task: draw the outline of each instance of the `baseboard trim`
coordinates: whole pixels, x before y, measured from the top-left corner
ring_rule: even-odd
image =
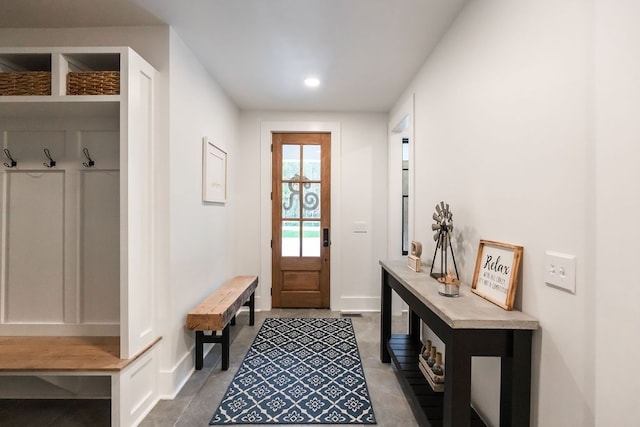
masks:
[[[194,359],[195,346],[192,346],[170,370],[160,370],[158,379],[159,389],[158,397],[162,400],[173,400],[177,395],[188,380],[195,371],[194,366]]]
[[[379,312],[381,305],[381,301],[380,297],[340,297],[340,311],[343,313],[356,313],[375,312]]]

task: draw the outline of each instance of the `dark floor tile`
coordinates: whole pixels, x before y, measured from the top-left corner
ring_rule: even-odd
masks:
[[[111,407],[110,400],[101,399],[97,400],[76,399],[72,400],[55,399],[41,400],[22,399],[18,400],[8,399],[0,399],[0,427],[26,427],[35,426],[58,427],[109,427],[111,423]]]

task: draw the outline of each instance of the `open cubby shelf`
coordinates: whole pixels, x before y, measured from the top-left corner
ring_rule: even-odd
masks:
[[[119,99],[120,85],[120,73],[122,65],[122,55],[126,56],[126,51],[115,48],[94,48],[90,50],[79,48],[66,48],[6,50],[0,47],[0,96],[3,102],[22,102],[26,99],[35,102],[40,102],[47,97],[57,100],[68,100],[81,95],[87,100],[101,102],[108,98]]]
[[[413,342],[409,335],[395,334],[388,340],[387,344],[396,374],[419,424],[426,426],[439,427],[443,425],[443,393],[439,392],[435,393],[418,367],[421,344]],[[487,427],[473,408],[470,408],[471,414],[471,427]]]

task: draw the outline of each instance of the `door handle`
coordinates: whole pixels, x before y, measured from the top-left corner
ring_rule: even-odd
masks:
[[[327,247],[330,245],[329,234],[329,228],[324,228],[323,231],[323,247]]]

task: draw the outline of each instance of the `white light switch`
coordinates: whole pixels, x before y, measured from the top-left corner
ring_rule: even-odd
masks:
[[[356,233],[366,233],[368,232],[367,223],[365,222],[354,222],[353,225],[353,232]]]
[[[555,287],[568,291],[575,294],[576,289],[575,276],[575,268],[576,259],[575,255],[571,255],[548,251],[545,253],[544,279],[546,284]]]

